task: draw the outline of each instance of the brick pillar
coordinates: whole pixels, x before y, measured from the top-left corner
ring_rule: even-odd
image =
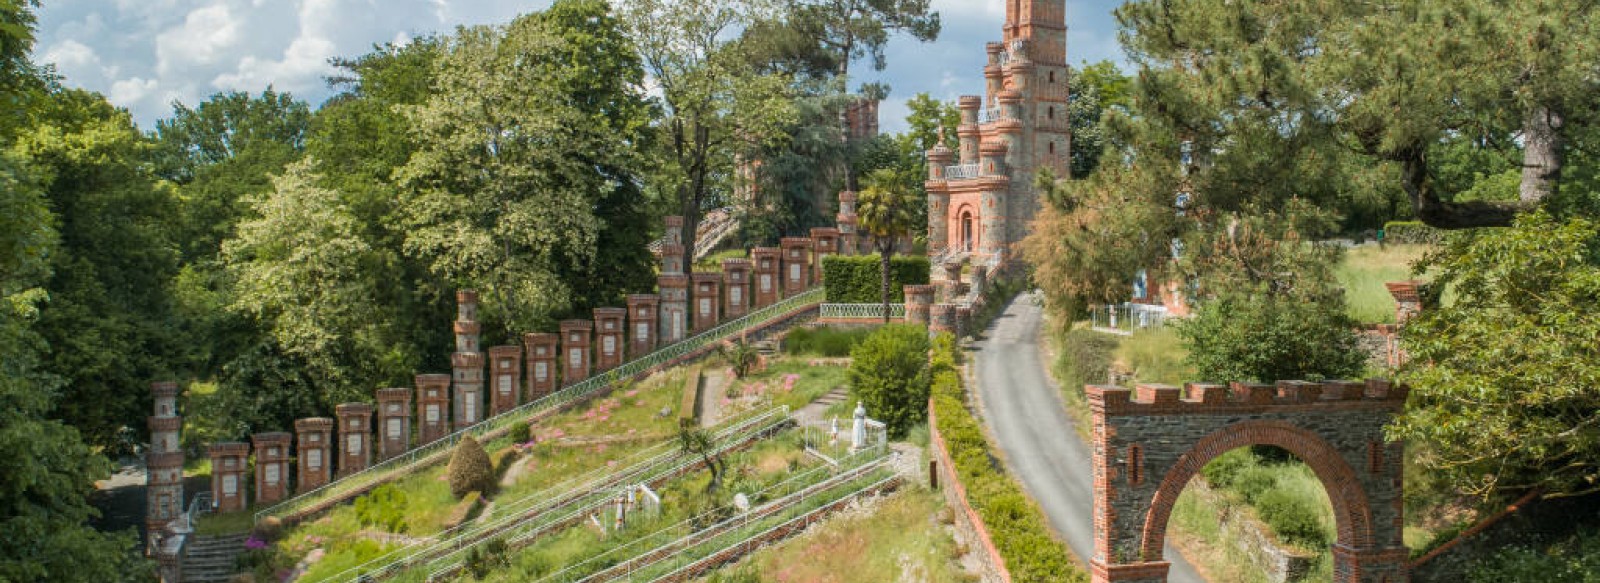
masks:
[[[654,351],[658,321],[657,311],[659,303],[659,296],[652,294],[634,294],[627,297],[628,323],[627,340],[629,353],[637,359]]]
[[[401,454],[410,449],[412,407],[411,409],[412,393],[408,388],[382,388],[376,392],[379,438],[379,460],[386,460]]]
[[[836,228],[818,227],[810,230],[814,253],[813,280],[819,283],[825,282],[824,270],[824,261],[827,256],[840,253],[839,247],[840,231]]]
[[[562,346],[562,364],[564,384],[569,385],[588,379],[591,369],[591,356],[590,351],[593,322],[584,320],[568,320],[560,323]]]
[[[362,471],[370,465],[372,448],[371,439],[371,428],[373,409],[371,405],[363,403],[346,403],[336,406],[336,414],[338,419],[339,451],[339,461],[338,476],[343,477]]]
[[[784,295],[789,296],[800,294],[810,287],[811,279],[811,264],[810,257],[813,244],[810,238],[804,237],[781,238],[780,245],[782,252],[782,272]]]
[[[929,329],[930,333],[936,333],[947,332],[954,333],[956,328],[955,319],[956,313],[954,304],[941,303],[932,305],[930,309]]]
[[[245,476],[250,445],[242,442],[225,442],[209,445],[208,452],[212,465],[212,499],[217,513],[241,511],[246,508],[247,482]]]
[[[781,262],[781,250],[777,248],[765,247],[760,247],[752,249],[753,271],[753,308],[760,308],[774,304],[782,297]]]
[[[513,409],[518,405],[521,394],[521,363],[522,349],[517,346],[497,346],[489,349],[489,356],[491,373],[490,394],[490,415],[497,415]]]
[[[946,168],[954,162],[954,153],[943,144],[939,143],[926,153],[928,173],[925,185],[928,195],[928,255],[934,255],[944,252],[949,246],[949,193],[947,180],[945,174]]]
[[[685,219],[681,216],[668,216],[663,218],[664,224],[664,242],[661,253],[661,274],[684,274],[687,268],[683,263],[684,251],[682,233]]]
[[[289,432],[267,432],[251,435],[255,454],[255,499],[257,504],[270,504],[283,499],[289,491],[290,470],[289,472],[290,448],[294,438]]]
[[[179,517],[183,511],[182,473],[184,460],[180,437],[183,418],[178,415],[177,398],[181,391],[178,384],[173,382],[158,382],[151,385],[154,414],[147,419],[150,435],[150,449],[146,456],[147,474],[147,506],[146,511],[147,553],[156,553],[160,548],[160,542],[166,535],[168,524]]]
[[[693,331],[697,333],[708,330],[716,326],[719,321],[720,309],[723,300],[721,296],[721,282],[724,276],[719,272],[699,272],[692,275],[693,286],[694,290]]]
[[[841,192],[838,197],[839,211],[836,216],[837,228],[839,235],[839,253],[846,255],[856,255],[860,253],[858,238],[858,228],[859,220],[856,212],[857,192],[847,190]]]
[[[453,423],[453,431],[459,431],[475,424],[483,418],[483,362],[484,358],[482,353],[474,352],[458,352],[452,354],[453,384],[452,407],[454,412]]]
[[[660,294],[658,313],[660,324],[658,335],[660,345],[665,345],[680,341],[687,337],[690,324],[688,310],[688,296],[689,278],[681,274],[674,275],[665,274],[658,276],[658,286]]]
[[[1415,280],[1391,282],[1385,284],[1388,290],[1396,301],[1396,325],[1404,325],[1412,318],[1419,314],[1422,309],[1420,291],[1423,282]]]
[[[479,338],[481,331],[481,325],[476,319],[478,300],[477,292],[473,290],[462,290],[457,292],[458,310],[458,319],[453,325],[456,341],[456,352],[480,352]]]
[[[942,268],[944,277],[939,283],[939,293],[946,302],[955,302],[963,296],[962,291],[961,272],[965,261],[948,261],[937,267]]]
[[[724,293],[725,301],[723,305],[723,317],[729,319],[737,318],[747,315],[752,298],[750,294],[750,261],[746,259],[725,259],[722,263]]]
[[[903,287],[906,307],[906,323],[926,325],[930,325],[930,312],[933,301],[935,288],[931,285],[908,285]]]
[[[629,310],[623,308],[594,308],[595,336],[596,347],[594,351],[596,371],[603,372],[618,367],[626,361],[625,322]]]
[[[971,333],[972,317],[972,309],[965,305],[960,305],[955,308],[954,325],[955,323],[954,332],[957,338],[961,338],[967,336]]]
[[[335,419],[319,417],[298,419],[294,425],[297,438],[297,447],[298,467],[296,484],[298,493],[305,493],[315,489],[329,482],[332,474],[332,459],[331,452],[332,432]]]
[[[425,445],[447,436],[451,433],[450,426],[450,388],[451,376],[440,374],[422,374],[415,377],[418,408],[418,445]]]
[[[527,359],[527,383],[528,391],[527,400],[531,401],[550,394],[556,390],[558,383],[557,366],[559,335],[551,333],[529,333],[524,335],[524,342]]]

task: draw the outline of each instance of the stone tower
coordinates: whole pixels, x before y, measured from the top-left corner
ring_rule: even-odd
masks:
[[[456,351],[452,356],[454,392],[453,399],[454,420],[453,429],[458,431],[475,424],[483,418],[483,372],[484,358],[480,346],[481,325],[476,319],[478,304],[478,294],[471,290],[462,290],[457,293],[458,305],[458,318],[453,327],[456,338]]]
[[[960,98],[961,124],[956,130],[961,143],[957,153],[940,146],[928,152],[929,250],[932,255],[970,256],[981,262],[1004,263],[1025,234],[1040,204],[1032,179],[1041,168],[1050,168],[1059,178],[1068,176],[1070,144],[1065,36],[1065,0],[1008,0],[1001,42],[988,43],[985,95]]]
[[[658,281],[660,297],[658,309],[659,325],[659,344],[668,344],[686,339],[689,326],[688,315],[688,296],[689,278],[686,274],[682,259],[683,253],[682,239],[683,217],[671,216],[665,218],[666,243],[662,247],[662,265]]]
[[[169,523],[179,517],[183,510],[182,470],[184,459],[180,444],[182,418],[178,414],[176,399],[180,392],[179,386],[172,382],[152,383],[151,389],[154,400],[154,415],[148,418],[150,437],[150,449],[147,455],[147,510],[146,515],[147,553],[156,553]]]

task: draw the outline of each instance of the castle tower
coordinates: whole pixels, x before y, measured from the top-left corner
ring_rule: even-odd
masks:
[[[483,418],[483,375],[484,357],[480,345],[481,324],[477,322],[478,294],[472,290],[462,290],[457,292],[458,308],[458,318],[453,326],[456,337],[456,352],[452,354],[454,417],[454,430],[460,430],[477,423]]]
[[[150,435],[150,449],[146,457],[147,475],[147,507],[146,514],[147,554],[158,553],[161,541],[166,535],[167,525],[180,516],[183,511],[182,471],[184,460],[180,438],[183,418],[178,415],[177,398],[181,390],[175,382],[158,382],[150,385],[154,401],[153,414],[148,420]]]

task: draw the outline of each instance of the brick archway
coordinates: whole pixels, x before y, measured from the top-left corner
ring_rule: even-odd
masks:
[[[1313,383],[1286,381],[1273,385],[1235,383],[1231,386],[1194,384],[1181,388],[1161,385],[1141,385],[1135,390],[1090,385],[1087,390],[1094,423],[1095,551],[1091,561],[1094,582],[1164,583],[1169,565],[1162,557],[1167,525],[1177,497],[1205,464],[1224,452],[1249,445],[1275,445],[1306,461],[1330,495],[1339,531],[1334,545],[1334,580],[1343,583],[1393,583],[1407,580],[1405,563],[1408,553],[1402,542],[1402,444],[1385,442],[1382,429],[1404,406],[1406,392],[1383,381]]]

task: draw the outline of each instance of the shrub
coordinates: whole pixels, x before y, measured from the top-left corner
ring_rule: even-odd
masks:
[[[1228,451],[1216,457],[1201,469],[1201,473],[1207,483],[1216,488],[1229,488],[1233,486],[1237,477],[1246,467],[1254,465],[1254,461],[1249,450],[1241,448]]]
[[[359,523],[365,527],[376,527],[392,533],[404,533],[409,529],[406,521],[407,499],[405,492],[393,484],[386,484],[355,500],[354,509]]]
[[[1355,376],[1364,370],[1366,355],[1359,348],[1354,321],[1349,318],[1342,294],[1337,289],[1327,294],[1286,294],[1246,291],[1228,292],[1198,304],[1194,317],[1176,322],[1177,332],[1189,347],[1189,353],[1185,360],[1202,379],[1209,381],[1271,381],[1297,379],[1314,380]]]
[[[1424,244],[1435,245],[1440,244],[1445,240],[1446,231],[1429,226],[1419,221],[1391,221],[1384,224],[1385,244]]]
[[[852,350],[852,363],[848,373],[854,395],[861,400],[870,416],[885,423],[891,436],[897,438],[903,435],[909,428],[925,419],[930,380],[929,365],[930,344],[924,327],[911,325],[888,325],[878,329]]]
[[[1329,542],[1326,537],[1319,512],[1305,500],[1284,489],[1270,488],[1255,497],[1253,504],[1262,520],[1285,542],[1305,548],[1314,549],[1326,546]]]
[[[869,328],[863,328],[801,327],[793,330],[786,335],[783,341],[783,349],[787,354],[796,355],[802,354],[829,357],[845,357],[850,355],[851,350],[873,331]]]
[[[494,467],[484,448],[470,434],[463,437],[454,452],[448,465],[447,474],[452,495],[461,499],[471,492],[485,494],[491,492],[494,484]]]
[[[718,350],[721,356],[728,361],[734,372],[735,378],[744,378],[760,362],[760,354],[754,346],[741,340],[732,340],[719,345]]]
[[[827,303],[863,304],[880,303],[882,299],[881,259],[877,256],[846,256],[830,255],[823,260]],[[903,286],[928,284],[932,265],[926,257],[914,257],[896,256],[891,259],[890,272],[890,303],[904,303]]]
[[[526,420],[520,420],[511,424],[506,435],[515,443],[522,443],[531,440],[531,424]]]

